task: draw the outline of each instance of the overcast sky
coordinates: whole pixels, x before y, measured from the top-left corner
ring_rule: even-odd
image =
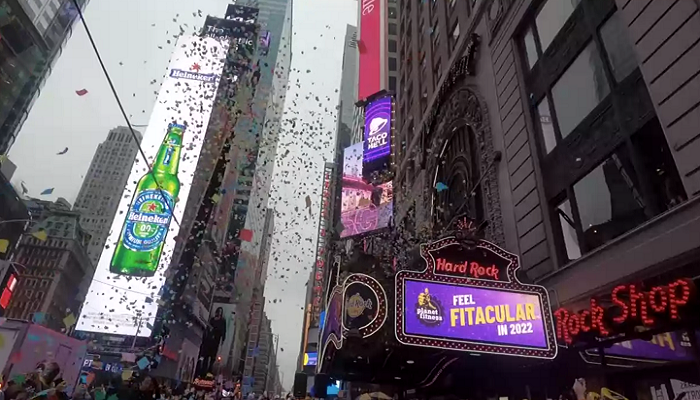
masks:
[[[331,156],[343,47],[346,24],[356,24],[356,0],[294,0],[292,73],[285,107],[288,119],[298,115],[294,127],[288,126],[282,131],[273,186],[273,206],[277,211],[276,227],[266,291],[266,310],[273,323],[273,331],[280,335],[279,359],[286,389],[291,389],[301,337],[305,285],[314,256],[322,169],[324,161]],[[60,196],[73,203],[98,144],[104,140],[109,130],[125,123],[82,26],[77,24],[72,35],[8,156],[18,166],[13,183],[24,182],[31,196],[52,200]],[[132,124],[146,124],[178,33],[182,25],[188,34],[201,27],[207,14],[222,16],[229,0],[91,0],[85,13],[86,20]],[[54,187],[53,195],[40,197],[40,191]],[[312,209],[306,209],[306,195],[311,197]],[[76,90],[86,89],[88,94],[78,97]],[[64,155],[55,155],[66,147],[70,150]],[[203,17],[196,16],[199,9]]]

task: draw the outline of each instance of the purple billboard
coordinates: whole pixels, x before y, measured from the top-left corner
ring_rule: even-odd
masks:
[[[485,240],[476,238],[470,228],[474,226],[466,220],[458,224],[454,235],[421,245],[420,253],[425,263],[424,271],[400,270],[395,275],[395,327],[397,340],[403,344],[422,347],[439,348],[478,353],[499,354],[512,356],[549,359],[556,358],[557,347],[547,291],[544,287],[519,282],[516,272],[519,268],[519,257]]]
[[[344,238],[369,232],[387,227],[393,214],[393,194],[392,181],[377,186],[366,183],[363,179],[363,143],[358,143],[344,150],[342,190],[341,221],[343,226],[340,237]]]
[[[363,163],[367,164],[390,156],[391,152],[391,132],[392,110],[392,97],[384,97],[373,101],[368,104],[365,109],[364,140],[364,146]]]
[[[614,344],[610,347],[605,349],[605,356],[613,359],[617,358],[634,361],[689,361],[694,359],[692,348],[687,333],[679,331],[654,335],[650,341],[639,339],[632,340]],[[588,355],[595,356],[599,355],[597,349],[590,349],[585,351]]]
[[[535,348],[548,348],[540,300],[538,294],[501,290],[469,287],[465,286],[406,279],[404,287],[404,334],[432,338],[454,339],[464,341]]]

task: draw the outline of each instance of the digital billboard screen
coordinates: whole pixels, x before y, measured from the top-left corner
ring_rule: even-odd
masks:
[[[504,345],[546,349],[548,345],[539,297],[535,294],[485,288],[465,287],[458,284],[450,284],[406,279],[404,289],[404,334],[411,335]]]
[[[344,150],[343,172],[341,202],[341,220],[343,227],[340,237],[343,238],[365,233],[388,227],[393,213],[393,192],[392,181],[375,186],[367,183],[363,180],[363,143],[358,143]]]
[[[178,200],[188,198],[193,177],[201,151],[229,42],[209,37],[181,36],[177,42],[141,144],[149,165],[137,156],[124,190],[105,246],[99,260],[77,324],[76,330],[124,335],[150,337],[158,306],[157,295],[165,280],[165,272],[169,266],[186,203]]]
[[[383,84],[384,73],[382,64],[384,55],[383,51],[384,35],[384,26],[385,22],[382,18],[382,11],[385,10],[385,0],[363,0],[360,9],[360,15],[359,19],[360,25],[360,39],[358,44],[359,54],[359,68],[362,72],[358,78],[358,100],[365,99],[374,94],[384,89]]]
[[[364,144],[363,165],[364,163],[366,168],[368,164],[385,159],[391,154],[391,132],[392,110],[392,98],[387,96],[370,102],[365,109]]]

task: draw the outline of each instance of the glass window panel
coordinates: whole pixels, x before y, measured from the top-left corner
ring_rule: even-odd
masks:
[[[548,0],[536,17],[536,24],[543,52],[546,50],[573,12],[580,1],[581,0]]]
[[[616,81],[620,82],[633,71],[637,68],[638,62],[627,27],[625,25],[619,12],[615,12],[604,24],[600,29],[600,34],[607,54],[610,61],[612,71]]]
[[[532,29],[528,29],[523,39],[523,42],[526,54],[527,61],[530,68],[532,68],[537,61],[539,56],[538,55],[534,35]]]
[[[397,50],[397,41],[392,39],[389,39],[388,44],[389,52],[395,53]]]
[[[609,93],[609,87],[606,80],[602,61],[594,44],[592,41],[574,61],[554,85],[552,89],[552,94],[560,131],[562,138],[566,137]]]
[[[388,25],[389,29],[388,30],[390,35],[396,35],[397,33],[397,25],[394,23],[389,23]]]
[[[388,15],[389,13],[389,18],[397,18],[397,9],[393,7],[389,7],[388,10],[389,10]]]
[[[570,202],[567,200],[557,207],[557,211],[559,218],[563,239],[565,246],[568,259],[571,260],[577,259],[581,257],[581,251],[577,236],[574,220],[571,208]]]
[[[549,153],[557,145],[553,122],[547,99],[545,98],[538,104],[537,108],[538,120],[543,138],[543,142],[546,153]]]
[[[643,174],[648,177],[650,185],[654,190],[655,209],[659,212],[663,212],[672,208],[685,201],[687,197],[673,157],[669,147],[664,133],[657,119],[653,119],[632,136],[632,143],[644,170]]]
[[[625,151],[618,151],[573,186],[587,250],[592,250],[621,235],[647,220],[644,202],[638,189],[637,176]]]

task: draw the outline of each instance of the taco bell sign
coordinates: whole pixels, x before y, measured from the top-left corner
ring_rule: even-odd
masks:
[[[383,159],[391,155],[391,132],[392,110],[392,98],[388,96],[373,101],[368,104],[365,109],[364,142],[363,164],[371,163],[377,160]]]

